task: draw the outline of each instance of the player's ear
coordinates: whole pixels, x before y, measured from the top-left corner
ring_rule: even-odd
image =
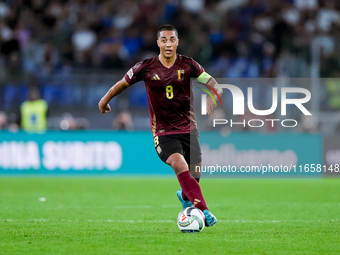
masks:
[[[157,39],[157,43],[158,47],[160,47],[159,43],[159,39]]]

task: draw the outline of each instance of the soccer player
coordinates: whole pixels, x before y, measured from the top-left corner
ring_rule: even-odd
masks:
[[[216,83],[215,79],[205,72],[204,68],[191,58],[177,54],[176,50],[179,43],[178,34],[177,30],[171,25],[164,25],[158,29],[157,38],[157,43],[160,49],[160,54],[153,57],[137,63],[127,72],[123,78],[110,88],[108,92],[103,96],[98,105],[101,112],[106,113],[110,111],[109,101],[130,86],[139,81],[143,80],[145,83],[148,100],[150,115],[150,120],[154,141],[156,151],[161,160],[170,166],[174,171],[177,176],[181,189],[177,191],[177,196],[182,204],[183,209],[193,205],[198,208],[205,214],[206,226],[214,226],[217,222],[216,217],[209,211],[201,191],[199,183],[201,172],[195,170],[197,166],[201,167],[201,151],[198,138],[198,133],[194,113],[193,102],[189,99],[192,94],[192,87],[190,83],[190,78],[197,78],[198,81],[214,88]],[[212,98],[208,97],[207,102],[207,112],[209,116],[216,106]],[[217,93],[222,95],[222,88]]]

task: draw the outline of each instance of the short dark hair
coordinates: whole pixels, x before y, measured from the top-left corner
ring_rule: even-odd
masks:
[[[158,29],[157,34],[157,40],[160,36],[160,32],[163,31],[175,31],[176,36],[178,39],[178,33],[177,29],[173,26],[169,24],[166,24],[162,26]]]

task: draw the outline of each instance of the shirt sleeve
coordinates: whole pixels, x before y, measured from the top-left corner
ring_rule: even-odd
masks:
[[[192,67],[193,65],[193,72],[191,73],[191,77],[193,78],[197,78],[204,72],[205,72],[204,68],[202,66],[192,59],[191,62]]]
[[[140,81],[143,80],[143,76],[141,71],[142,69],[142,62],[138,62],[131,68],[129,70],[125,75],[124,77],[127,83],[129,83],[131,85]]]

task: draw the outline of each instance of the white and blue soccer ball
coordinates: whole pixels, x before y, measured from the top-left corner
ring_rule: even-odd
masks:
[[[200,209],[193,207],[187,207],[180,212],[177,219],[177,224],[179,228],[183,233],[202,232],[205,226],[205,219],[204,215]]]

